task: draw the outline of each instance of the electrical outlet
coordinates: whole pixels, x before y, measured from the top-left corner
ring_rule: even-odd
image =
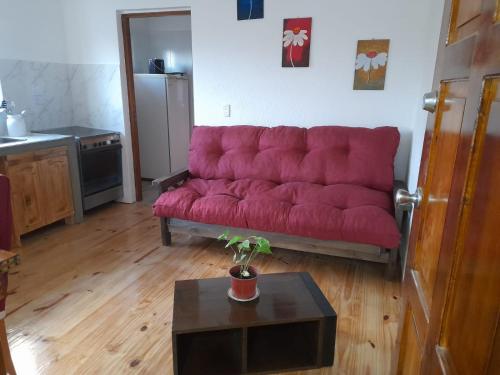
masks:
[[[231,117],[231,105],[227,104],[228,105],[224,105],[223,108],[224,117]]]

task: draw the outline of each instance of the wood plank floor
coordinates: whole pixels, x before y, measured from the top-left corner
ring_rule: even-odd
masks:
[[[13,359],[19,374],[172,374],[171,339],[171,323],[174,280],[225,276],[231,262],[230,254],[217,241],[174,235],[174,247],[161,247],[158,221],[152,217],[149,203],[132,204],[114,204],[91,213],[83,224],[66,226],[61,224],[39,231],[25,238],[20,252],[22,263],[10,271],[10,280],[6,322]],[[399,284],[384,280],[382,265],[290,251],[280,249],[271,257],[262,258],[256,263],[262,272],[309,271],[338,313],[337,341],[334,367],[299,374],[388,374],[395,345],[399,315]]]

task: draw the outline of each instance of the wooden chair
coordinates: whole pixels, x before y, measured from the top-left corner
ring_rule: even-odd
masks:
[[[0,250],[0,278],[0,374],[9,374],[14,375],[16,372],[12,360],[8,343],[5,322],[5,305],[8,287],[8,271],[10,264],[18,264],[18,256],[14,253],[7,251],[11,248],[12,234],[12,217],[10,197],[10,187],[8,178],[0,174]]]

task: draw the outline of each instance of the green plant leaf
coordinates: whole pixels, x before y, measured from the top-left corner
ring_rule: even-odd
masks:
[[[242,250],[246,251],[250,250],[250,242],[248,239],[242,242],[238,245],[238,249],[241,251]]]
[[[227,248],[241,241],[242,239],[243,238],[239,236],[235,236],[229,240],[225,247]]]
[[[265,254],[272,254],[272,253],[269,241],[266,239],[261,237],[257,237],[256,240],[256,250],[258,253]]]
[[[227,230],[222,233],[222,234],[217,237],[218,240],[227,240],[229,235],[229,231]]]

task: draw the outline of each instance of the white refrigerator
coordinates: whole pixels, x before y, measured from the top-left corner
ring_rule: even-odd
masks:
[[[177,171],[188,167],[188,154],[191,128],[190,127],[189,89],[187,77],[158,74],[134,74],[137,119],[141,168],[141,177],[147,179],[155,179]]]

